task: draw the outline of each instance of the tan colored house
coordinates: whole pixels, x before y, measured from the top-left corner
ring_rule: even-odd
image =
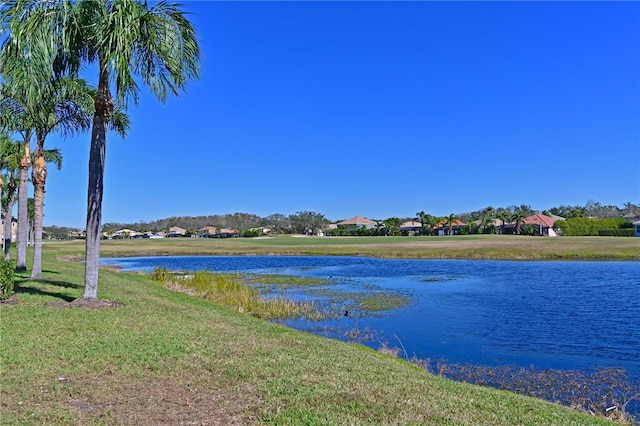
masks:
[[[359,228],[371,229],[375,227],[376,222],[360,216],[357,216],[337,223],[335,224],[339,227],[342,227],[349,231],[358,229]]]
[[[199,236],[202,237],[206,237],[215,235],[218,231],[216,227],[212,226],[206,226],[204,227],[199,229]]]
[[[415,235],[416,233],[420,233],[422,230],[422,224],[421,222],[411,221],[407,221],[400,225],[400,231],[405,232],[406,232],[411,236]]]
[[[135,237],[140,233],[136,231],[134,231],[130,229],[120,229],[122,230],[115,231],[112,236],[113,238],[118,239],[134,238]]]
[[[17,218],[13,217],[11,217],[12,224],[11,225],[11,240],[12,242],[16,242],[17,236]],[[3,245],[4,243],[4,231],[5,217],[3,213],[0,228],[0,238],[2,242]]]
[[[168,237],[183,237],[186,235],[187,231],[186,229],[176,226],[174,226],[169,228],[169,232]]]

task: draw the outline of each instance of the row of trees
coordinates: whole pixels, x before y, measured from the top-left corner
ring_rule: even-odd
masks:
[[[91,130],[87,202],[85,284],[83,299],[97,299],[103,185],[107,129],[124,135],[130,124],[125,109],[129,101],[137,103],[140,83],[146,85],[157,98],[164,102],[169,94],[178,94],[190,80],[197,78],[200,62],[200,52],[194,29],[179,5],[169,2],[156,2],[152,5],[138,0],[105,1],[101,0],[58,0],[44,2],[40,0],[8,0],[0,8],[1,40],[0,56],[1,110],[0,126],[9,136],[18,137],[23,149],[19,167],[18,238],[17,269],[26,268],[26,200],[28,173],[30,168],[34,189],[35,211],[35,244],[32,278],[41,278],[41,252],[44,191],[47,174],[45,142],[49,134],[56,132],[67,134]],[[93,87],[80,77],[80,70],[90,64],[97,65],[97,87]],[[31,143],[35,137],[36,145],[32,158]]]
[[[355,235],[359,236],[380,235],[401,235],[400,225],[407,221],[417,221],[422,225],[418,235],[434,235],[438,227],[444,227],[445,232],[452,235],[452,228],[458,224],[458,220],[466,222],[459,232],[463,234],[488,234],[512,232],[518,234],[533,234],[536,230],[535,226],[523,225],[524,218],[536,213],[529,205],[512,206],[495,208],[491,206],[472,212],[442,216],[431,215],[423,211],[417,212],[416,216],[403,218],[393,217],[382,220],[375,220],[375,225],[371,228],[348,229],[347,227],[339,227],[330,231],[330,235]],[[151,231],[166,231],[173,226],[180,226],[196,236],[199,229],[210,225],[219,228],[236,229],[244,236],[254,236],[254,228],[267,228],[274,234],[297,233],[313,233],[321,230],[327,232],[329,224],[333,222],[320,213],[309,211],[300,211],[290,215],[277,213],[262,217],[254,214],[244,213],[190,217],[174,217],[147,222],[129,223],[108,223],[104,225],[103,232],[112,232],[125,228],[140,232]],[[626,215],[640,215],[640,205],[628,202],[623,208],[604,206],[608,216],[614,211],[621,220]],[[590,201],[581,208],[581,214],[602,212],[600,203]],[[546,215],[576,211],[577,207],[560,206],[543,211]],[[48,232],[53,238],[67,238],[71,229],[63,230],[53,226]]]

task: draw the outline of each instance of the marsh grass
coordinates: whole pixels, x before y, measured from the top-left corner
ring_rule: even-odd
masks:
[[[445,360],[436,360],[412,358],[411,362],[434,374],[455,380],[509,391],[528,396],[543,399],[580,410],[621,423],[640,424],[640,418],[634,418],[629,411],[629,405],[640,403],[640,386],[634,383],[624,370],[611,368],[593,371],[571,370],[541,369],[532,366],[528,368],[506,365],[492,367],[479,365],[450,363]],[[400,348],[383,344],[382,352],[401,357]]]
[[[378,312],[397,309],[407,305],[412,301],[409,297],[389,292],[377,292],[375,293],[365,293],[358,298],[358,308],[364,311],[371,312]]]
[[[250,275],[243,278],[244,282],[248,284],[253,284],[276,285],[280,288],[295,287],[322,286],[330,284],[328,280],[320,278],[273,274],[261,274],[257,275]]]
[[[311,320],[318,320],[324,317],[314,302],[297,302],[281,297],[262,297],[259,291],[249,286],[243,282],[240,275],[234,274],[219,274],[206,271],[199,271],[192,274],[183,274],[179,276],[169,273],[164,267],[158,267],[151,274],[151,278],[169,285],[170,288],[177,289],[184,288],[188,289],[189,293],[206,299],[212,302],[258,318],[273,320],[291,318],[301,318]]]

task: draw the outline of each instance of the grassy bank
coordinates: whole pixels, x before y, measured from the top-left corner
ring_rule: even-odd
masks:
[[[640,238],[602,237],[559,237],[555,238],[522,236],[481,235],[442,237],[299,237],[285,235],[272,238],[193,239],[189,238],[117,240],[102,242],[101,255],[113,257],[143,255],[224,255],[247,254],[314,255],[347,255],[398,258],[504,259],[515,260],[640,260]],[[59,243],[59,252],[80,255],[84,252],[84,243],[80,241]]]
[[[106,270],[100,272],[100,297],[121,305],[100,310],[68,307],[68,302],[82,296],[83,265],[58,259],[74,254],[75,245],[46,245],[44,253],[44,281],[33,282],[23,273],[18,280],[19,304],[0,306],[1,328],[1,424],[225,424],[383,424],[486,425],[523,424],[568,425],[609,424],[602,420],[560,406],[506,392],[454,382],[437,377],[399,359],[363,347],[306,334],[229,310],[206,300],[167,290],[146,276]]]

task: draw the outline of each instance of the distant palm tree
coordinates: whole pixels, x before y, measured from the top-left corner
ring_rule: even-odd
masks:
[[[525,217],[525,214],[521,211],[516,212],[511,219],[515,221],[516,230],[516,234],[520,236],[521,230],[521,226],[523,221]]]
[[[495,225],[494,227],[493,224],[493,219],[488,215],[483,215],[480,220],[479,228],[481,233],[488,233],[487,230],[492,229],[491,227],[493,226],[493,230],[495,231]]]
[[[449,228],[449,235],[452,236],[453,234],[453,225],[458,219],[458,218],[455,214],[451,213],[445,220],[445,223],[448,224]]]
[[[106,137],[114,109],[114,103],[110,83],[114,82],[116,100],[124,102],[128,99],[137,102],[140,82],[148,86],[158,99],[164,102],[168,92],[177,95],[189,80],[199,77],[200,52],[194,29],[181,10],[179,4],[166,1],[153,2],[151,6],[145,1],[131,0],[110,1],[88,0],[45,2],[38,0],[11,1],[8,14],[8,43],[33,43],[37,40],[45,40],[56,49],[50,57],[50,64],[56,66],[56,71],[75,75],[84,64],[98,64],[98,89],[94,98],[94,110],[89,166],[86,236],[85,283],[83,299],[96,299],[97,295]]]
[[[391,217],[391,218],[386,219],[383,221],[385,226],[386,231],[386,235],[399,235],[400,231],[399,228],[402,223],[402,222],[399,218],[395,217]]]
[[[431,216],[430,214],[428,218],[427,218],[429,225],[431,229],[431,233],[435,235],[436,229],[444,220],[443,218],[436,216]]]
[[[510,222],[511,220],[511,216],[508,212],[502,211],[504,212],[500,212],[497,216],[497,219],[501,220],[501,224],[500,231],[501,234],[504,234],[504,230],[505,222]]]
[[[425,235],[426,231],[426,229],[425,225],[427,220],[427,216],[429,216],[423,211],[421,211],[417,213],[416,214],[420,221],[421,225],[421,235]]]
[[[376,235],[381,235],[381,230],[384,226],[384,221],[379,220],[375,220],[375,225]]]

